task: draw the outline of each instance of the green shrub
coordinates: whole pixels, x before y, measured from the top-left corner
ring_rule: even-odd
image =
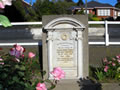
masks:
[[[95,69],[91,68],[91,72],[92,74],[90,75],[99,81],[102,82],[116,82],[120,81],[120,55],[116,55],[118,56],[111,57],[107,57],[103,59],[103,66],[98,68],[93,68]]]
[[[100,21],[101,19],[97,17],[92,17],[91,20],[94,21]]]
[[[26,90],[35,90],[36,82],[41,79],[41,76],[39,63],[38,59],[33,58],[23,57],[24,56],[23,53],[23,49],[22,47],[20,51],[15,51],[15,45],[13,49],[12,47],[9,53],[3,53],[1,50],[0,57],[0,90],[23,90],[21,89]]]

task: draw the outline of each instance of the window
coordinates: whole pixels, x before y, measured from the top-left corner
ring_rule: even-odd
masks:
[[[118,12],[118,16],[120,16],[120,12]]]
[[[110,16],[110,9],[98,9],[98,16]]]
[[[114,16],[117,16],[117,11],[114,11]]]
[[[87,14],[89,14],[89,10],[87,10]],[[86,13],[86,10],[84,10],[84,13]]]

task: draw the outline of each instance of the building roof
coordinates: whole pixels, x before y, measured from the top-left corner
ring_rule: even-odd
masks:
[[[93,8],[98,7],[102,8],[109,7],[113,7],[113,6],[109,4],[105,4],[95,1],[91,1],[87,3],[87,8]],[[85,6],[86,5],[82,6],[85,7]]]
[[[25,6],[29,7],[33,6],[27,2],[23,0],[22,1],[22,2]]]
[[[87,3],[87,7],[88,9],[91,8],[114,8],[112,5],[108,4],[101,3],[96,1],[91,1]],[[81,9],[81,7],[85,8],[85,5],[81,6],[73,6],[69,8],[70,10]]]

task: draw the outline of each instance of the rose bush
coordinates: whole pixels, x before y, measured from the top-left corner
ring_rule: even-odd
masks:
[[[29,52],[26,57],[24,54],[26,50],[22,46],[15,44],[12,49],[11,47],[9,53],[1,53],[2,49],[0,51],[0,82],[0,90],[22,90],[20,89],[29,90],[50,90],[54,89],[56,85],[59,80],[65,77],[65,74],[63,70],[59,67],[55,67],[50,73],[52,76],[53,74],[53,80],[46,79],[43,77],[44,76],[46,72],[44,71],[40,71],[41,70],[39,65],[39,61],[34,59],[36,55],[32,52]],[[44,74],[42,77],[41,72]],[[49,84],[49,87],[46,85]]]
[[[108,57],[103,59],[103,66],[96,70],[95,75],[96,73],[97,78],[101,81],[107,79],[111,80],[109,79],[114,80],[120,80],[120,55],[118,55],[114,57]]]
[[[30,90],[34,90],[32,85],[31,86],[32,81],[31,80],[32,76],[34,76],[31,71],[32,71],[31,67],[33,62],[34,63],[36,62],[32,60],[32,62],[31,64],[28,60],[30,59],[26,57],[26,58],[22,56],[24,56],[25,48],[24,48],[21,46],[16,44],[15,46],[14,44],[14,47],[10,49],[9,53],[0,53],[0,74],[1,72],[0,77],[1,75],[0,80],[0,90],[16,90],[14,89],[19,90],[24,89],[28,90],[26,89],[31,88]],[[29,74],[31,75],[28,75]]]

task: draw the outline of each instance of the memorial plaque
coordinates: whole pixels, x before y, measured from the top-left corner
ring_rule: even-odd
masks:
[[[57,67],[58,66],[66,70],[64,70],[65,72],[67,77],[70,77],[68,76],[73,77],[71,76],[77,77],[77,72],[76,74],[77,70],[77,51],[76,49],[77,45],[77,41],[73,39],[76,37],[76,32],[74,31],[69,32],[69,30],[65,30],[67,31],[65,33],[62,29],[61,32],[59,29],[59,32],[54,32],[53,35],[54,35],[53,38],[53,50],[52,50],[54,54],[53,55],[53,67]],[[70,69],[69,71],[67,70]]]
[[[56,51],[57,57],[56,55],[57,59],[56,57],[58,63],[57,64],[58,66],[63,67],[73,67],[74,65],[74,60],[73,62],[74,57],[73,59],[74,55],[74,46],[72,45],[75,45],[71,42],[72,43],[68,42],[61,42],[57,44],[57,48]]]
[[[88,52],[85,52],[89,49],[87,47],[88,43],[84,40],[87,40],[87,38],[84,39],[83,36],[86,37],[88,36],[84,36],[84,32],[83,34],[85,28],[83,24],[77,20],[78,18],[77,19],[71,18],[72,16],[70,17],[64,17],[56,18],[52,20],[53,17],[52,17],[50,22],[46,24],[42,24],[45,25],[44,30],[43,28],[45,34],[47,35],[43,35],[44,37],[43,42],[46,44],[43,44],[43,52],[47,52],[46,53],[46,55],[44,54],[43,59],[44,57],[43,63],[46,64],[45,60],[49,61],[45,67],[45,68],[48,67],[47,69],[49,69],[48,72],[52,71],[54,67],[60,67],[65,71],[66,75],[65,79],[77,79],[81,77],[87,76],[88,74],[88,72],[82,72],[85,71],[83,70],[88,71],[88,62],[87,63],[88,57],[87,58]],[[46,21],[42,23],[45,23],[50,20],[47,20]],[[52,78],[50,74],[48,77],[51,78]],[[83,65],[87,65],[87,66],[83,66]],[[84,21],[85,20],[81,21],[84,22]],[[44,18],[46,19],[46,17]],[[87,45],[84,45],[85,44]]]
[[[73,67],[75,62],[74,62],[73,58],[74,60],[75,54],[75,50],[74,52],[75,48],[75,45],[74,40],[70,40],[69,36],[70,37],[71,37],[71,33],[67,32],[54,32],[55,36],[52,38],[57,38],[57,39],[53,41],[53,48],[54,46],[53,50],[55,50],[52,52],[56,53],[53,55],[55,55],[55,59],[54,57],[56,63],[55,66],[57,63],[58,66],[63,67]]]

